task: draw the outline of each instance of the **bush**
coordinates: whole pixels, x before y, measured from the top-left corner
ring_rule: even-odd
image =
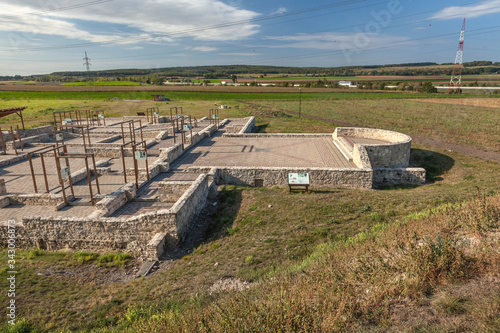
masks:
[[[421,91],[425,93],[437,93],[437,88],[433,86],[432,82],[428,81],[424,83],[423,83]]]

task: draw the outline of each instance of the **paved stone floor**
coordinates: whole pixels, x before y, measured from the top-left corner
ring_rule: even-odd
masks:
[[[154,212],[159,210],[168,209],[172,207],[174,203],[152,202],[137,202],[133,201],[127,203],[110,216],[113,217],[131,217],[150,212]]]
[[[238,138],[234,137],[223,137],[219,134],[205,140],[185,154],[181,158],[176,164],[177,169],[183,169],[189,166],[242,166],[265,167],[323,167],[346,168],[357,168],[354,164],[346,159],[334,145],[330,136],[318,137],[265,137],[261,138],[253,137]]]

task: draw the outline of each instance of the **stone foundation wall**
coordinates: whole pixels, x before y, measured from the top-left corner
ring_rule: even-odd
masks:
[[[353,161],[358,167],[366,167],[365,152],[372,168],[404,168],[409,165],[410,151],[412,141],[410,136],[401,133],[379,129],[342,127],[337,127],[332,136],[334,140],[339,140],[342,136],[373,139],[387,141],[387,144],[354,144]]]
[[[136,194],[136,190],[135,183],[127,183],[118,190],[106,196],[102,199],[96,203],[96,209],[102,211],[102,216],[108,216],[112,214],[121,207],[128,201],[132,200]]]
[[[188,189],[170,209],[175,216],[178,238],[180,240],[184,240],[191,228],[191,224],[205,205],[207,200],[209,191],[208,184],[208,176],[202,173]]]
[[[56,206],[64,201],[63,194],[59,195],[47,193],[34,193],[32,194],[17,194],[8,196],[10,204],[15,205],[30,205],[51,206]],[[71,194],[66,195],[69,201],[72,197]]]
[[[380,188],[380,187],[397,185],[401,184],[406,185],[424,185],[426,181],[426,170],[422,168],[398,168],[394,169],[373,169],[373,178],[374,188]]]
[[[226,168],[218,168],[214,176],[215,183],[219,185],[227,184],[241,186],[255,186],[255,179],[262,179],[264,188],[273,186],[288,187],[288,173],[309,173],[311,186],[318,187],[335,187],[350,188],[371,189],[373,186],[373,175],[371,170],[349,169],[317,168],[283,168],[261,167],[228,167]],[[203,172],[208,173],[212,169],[209,167],[189,167],[188,172]]]
[[[157,257],[162,253],[161,247],[167,242],[175,244],[185,238],[193,222],[205,204],[208,196],[208,175],[200,175],[195,181],[171,208],[143,214],[130,218],[113,218],[101,216],[110,215],[127,201],[131,200],[136,194],[134,184],[130,183],[112,194],[104,197],[96,205],[96,209],[91,216],[83,218],[55,216],[32,216],[23,218],[22,224],[16,228],[17,235],[16,244],[20,247],[34,247],[51,250],[56,250],[66,248],[93,251],[126,249],[147,254],[148,256]],[[33,196],[15,196],[15,203],[27,204],[29,200],[39,200],[29,204],[42,204],[53,205],[62,202],[62,197],[44,194]],[[0,246],[7,246],[7,226],[0,226]],[[0,202],[11,200],[9,196],[0,197]],[[162,239],[157,239],[159,234],[163,234]]]
[[[168,181],[164,182],[158,182],[158,193],[160,202],[176,202],[187,190],[193,183],[189,181]]]

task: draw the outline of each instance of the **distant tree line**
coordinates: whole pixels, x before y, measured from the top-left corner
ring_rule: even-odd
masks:
[[[0,77],[4,81],[10,80],[29,79],[45,82],[94,81],[117,81],[121,80],[154,84],[160,84],[166,80],[189,82],[193,79],[230,79],[234,76],[245,74],[255,75],[255,77],[264,77],[268,75],[275,75],[281,77],[286,77],[291,74],[295,75],[313,77],[336,76],[340,77],[357,76],[379,76],[386,75],[409,76],[434,76],[451,75],[452,66],[441,66],[453,64],[438,64],[430,62],[413,63],[382,65],[334,67],[329,68],[319,67],[295,67],[273,66],[232,65],[222,66],[205,66],[173,67],[149,69],[121,69],[85,72],[86,71],[55,72],[50,74],[25,77],[17,76],[8,76]],[[483,61],[464,62],[463,74],[500,74],[500,62]]]

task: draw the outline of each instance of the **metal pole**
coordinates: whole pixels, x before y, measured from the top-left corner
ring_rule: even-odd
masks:
[[[46,170],[43,154],[44,153],[40,153],[41,162],[42,166],[43,174],[44,172],[44,177],[46,188],[46,192],[48,193],[50,192],[48,182]]]
[[[35,192],[36,193],[38,193],[37,189],[36,180],[34,172],[34,170],[31,155],[31,153],[28,153],[28,158],[30,166],[32,177],[33,184]]]
[[[12,126],[10,126],[10,131],[13,144],[14,150],[15,150],[15,154],[18,155],[18,153],[16,145],[15,137],[13,131]]]
[[[88,125],[86,126],[87,132],[87,136],[89,148],[92,148],[91,143],[89,130],[89,126]],[[83,129],[82,127],[82,131],[83,133]]]
[[[134,163],[134,167],[136,183],[136,187],[137,189],[139,188],[138,183],[138,168],[137,161],[135,157],[135,144],[136,143],[132,144],[132,156]]]
[[[70,186],[71,192],[73,196],[73,198],[75,197],[73,185],[72,180],[71,173],[71,169],[68,177]],[[69,163],[69,159],[67,157],[65,158],[66,164],[66,165],[69,169],[70,166]],[[67,155],[67,147],[65,146],[63,146],[64,155],[68,156]]]
[[[85,157],[85,162],[87,174],[89,189],[91,200],[91,205],[94,205],[93,193],[92,190],[90,174],[88,162],[87,157]]]
[[[141,141],[144,141],[143,134],[142,123],[140,119],[139,121],[140,127]],[[135,139],[135,136],[134,137]]]
[[[299,87],[299,119],[301,116],[301,87]]]
[[[148,163],[147,154],[147,148],[145,140],[144,142],[143,140],[144,150],[146,153],[146,166],[147,180],[151,179],[150,178],[149,171]]]
[[[123,165],[124,181],[125,185],[127,183],[126,166],[125,162],[124,151],[124,145],[121,146],[122,161]]]
[[[54,153],[56,165],[58,176],[61,187],[62,192],[64,201],[67,205],[68,203],[68,202],[65,191],[64,180],[62,179],[61,172],[61,168],[59,160],[57,156],[57,152],[55,150]]]
[[[0,136],[3,149],[4,153],[7,154],[7,152],[5,142],[3,136],[3,132],[1,128],[0,129]]]
[[[98,178],[97,170],[95,161],[95,157],[93,153],[92,156],[92,160],[94,171],[95,178],[97,190],[98,195],[99,194],[101,194],[100,192],[100,188]]]
[[[19,127],[20,126],[16,125],[17,129],[17,132],[16,132],[18,136],[20,143],[20,147],[22,151],[24,150],[23,147],[21,136],[20,132]]]
[[[123,144],[125,144],[125,138],[124,134],[123,123],[121,123],[122,138]]]

